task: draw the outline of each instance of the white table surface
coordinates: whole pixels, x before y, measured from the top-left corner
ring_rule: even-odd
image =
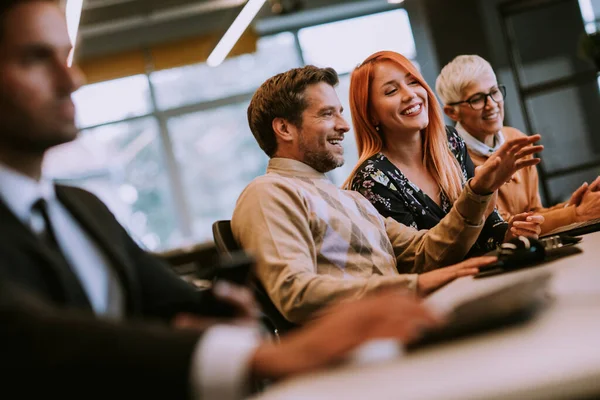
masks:
[[[273,386],[256,398],[261,400],[282,399],[489,399],[568,399],[585,396],[600,398],[600,232],[584,236],[579,246],[584,252],[563,258],[542,266],[480,279],[462,278],[437,291],[426,301],[434,308],[444,309],[471,297],[477,296],[515,280],[546,271],[552,271],[551,292],[555,299],[550,307],[525,324],[430,348],[382,362],[349,364],[333,369],[291,379]]]

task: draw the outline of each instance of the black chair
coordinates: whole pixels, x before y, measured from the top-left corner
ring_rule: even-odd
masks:
[[[297,326],[286,319],[279,311],[272,302],[268,294],[265,289],[253,273],[249,284],[266,318],[263,318],[263,323],[278,336],[295,328]],[[233,236],[231,225],[229,220],[221,220],[214,223],[212,227],[214,240],[217,250],[222,256],[230,256],[233,252],[238,252],[242,250]]]

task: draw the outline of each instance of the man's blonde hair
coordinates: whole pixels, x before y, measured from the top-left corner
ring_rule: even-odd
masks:
[[[483,76],[488,75],[496,76],[489,62],[477,55],[461,55],[454,58],[451,62],[444,66],[436,80],[436,90],[439,97],[444,105],[464,100],[462,98],[465,88]]]

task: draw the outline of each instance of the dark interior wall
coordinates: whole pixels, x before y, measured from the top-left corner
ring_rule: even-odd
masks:
[[[443,66],[450,61],[458,54],[478,54],[485,58],[489,58],[490,54],[484,27],[485,22],[482,17],[479,5],[480,0],[424,0],[427,18],[430,24],[430,29],[435,42],[435,46],[439,63]]]
[[[517,90],[507,54],[506,45],[502,34],[501,21],[498,11],[498,4],[503,0],[406,0],[406,7],[413,20],[412,8],[418,9],[420,13],[418,23],[427,24],[428,36],[415,34],[418,57],[423,48],[429,49],[426,56],[434,58],[437,66],[436,70],[424,76],[432,88],[441,68],[455,57],[462,54],[477,54],[490,61],[496,71],[499,81],[506,85],[508,90],[506,109],[506,123],[525,130],[525,123],[518,103]],[[416,28],[413,21],[413,30]],[[412,3],[418,3],[418,7]],[[421,63],[429,61],[423,61],[419,59]]]

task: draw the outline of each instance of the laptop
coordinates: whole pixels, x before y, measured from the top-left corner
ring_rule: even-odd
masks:
[[[551,299],[548,293],[548,287],[552,274],[547,271],[509,284],[475,298],[465,301],[454,308],[446,317],[448,323],[442,327],[425,332],[421,338],[407,345],[407,351],[414,351],[425,347],[487,332],[527,322],[547,306]]]

